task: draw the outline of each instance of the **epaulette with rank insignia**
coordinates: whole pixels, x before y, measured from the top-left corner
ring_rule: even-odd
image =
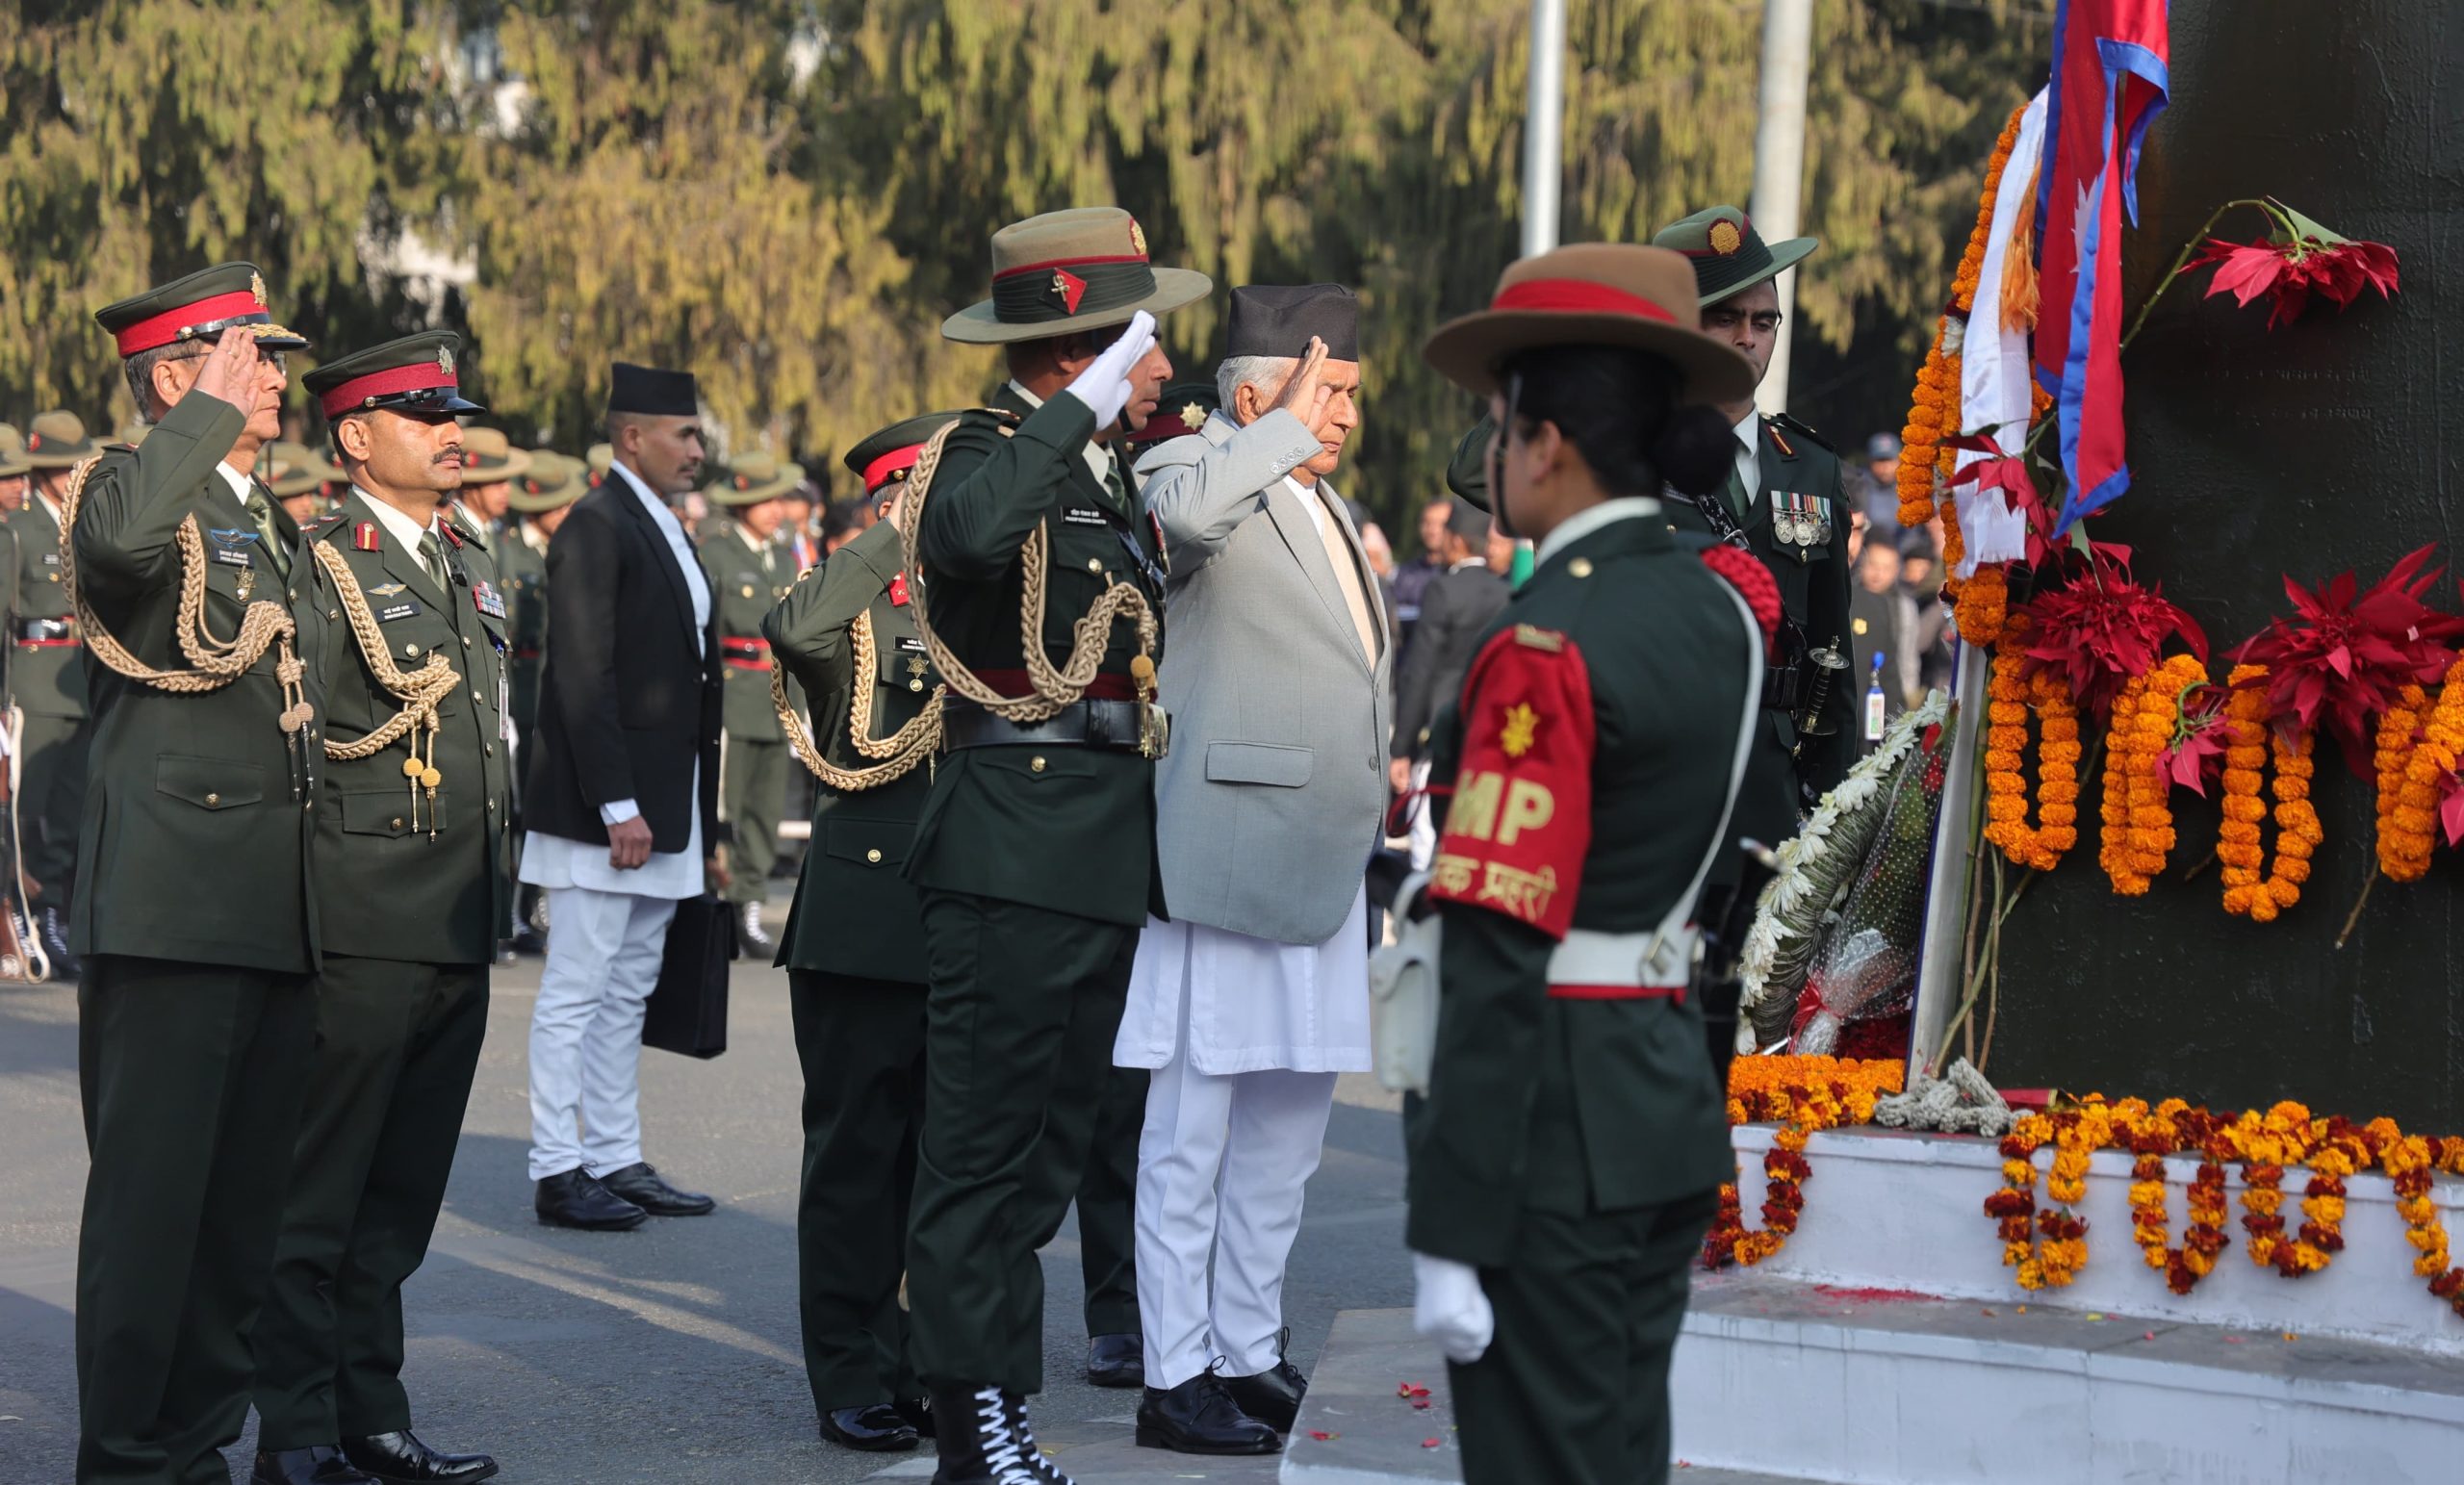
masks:
[[[313,518],[299,525],[304,539],[315,540],[339,530],[347,518],[340,511]]]
[[[1566,638],[1562,632],[1541,628],[1528,624],[1518,624],[1513,631],[1516,644],[1554,653],[1563,652]]]
[[[1786,413],[1765,415],[1764,422],[1784,455],[1794,457],[1795,451],[1781,435],[1779,430],[1784,428],[1795,433],[1828,452],[1837,456],[1838,450],[1816,429]]]

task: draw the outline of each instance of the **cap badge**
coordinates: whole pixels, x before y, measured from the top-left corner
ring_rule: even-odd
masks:
[[[250,282],[250,292],[256,304],[262,309],[268,302],[266,286],[261,273],[252,272]]]
[[[449,346],[440,346],[437,351],[436,362],[442,373],[449,377],[455,375],[455,364],[452,349]]]
[[[1133,251],[1142,258],[1145,257],[1148,251],[1146,240],[1139,223],[1133,217],[1129,225],[1130,239]]]
[[[750,477],[742,474],[738,474],[733,477],[733,488],[739,492],[748,490],[753,486]]]
[[[1055,269],[1051,290],[1064,303],[1066,314],[1075,315],[1087,288],[1086,281],[1063,269]]]
[[[38,433],[30,433],[27,438],[25,447],[31,452],[41,448],[44,437]]]
[[[1708,230],[1708,244],[1713,254],[1723,257],[1732,256],[1742,248],[1744,242],[1743,233],[1738,223],[1724,218],[1713,221]]]

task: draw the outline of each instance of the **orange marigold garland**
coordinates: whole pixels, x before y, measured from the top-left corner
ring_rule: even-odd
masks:
[[[2206,682],[2206,664],[2192,654],[2176,654],[2126,685],[2115,707],[2107,742],[2105,791],[2101,813],[2105,832],[2098,858],[2118,895],[2143,895],[2163,869],[2177,839],[2169,801],[2172,781],[2164,763],[2179,727],[2185,697]]]
[[[2306,730],[2291,737],[2269,726],[2265,666],[2240,665],[2232,671],[2226,715],[2229,738],[2224,756],[2222,821],[2218,851],[2224,886],[2224,910],[2266,923],[2298,902],[2323,832],[2310,798],[2315,736]],[[2271,755],[2273,766],[2273,817],[2277,831],[2274,867],[2263,873],[2266,860],[2260,825],[2271,816],[2258,795]]]
[[[2146,690],[2145,678],[2134,678],[2117,697],[2110,718],[2100,790],[2098,864],[2113,883],[2116,893],[2138,895],[2147,891],[2147,879],[2131,874],[2126,847],[2129,812],[2128,782],[2132,766],[2131,747],[2135,738],[2134,720],[2141,695]]]
[[[2252,1263],[2290,1275],[2298,1270],[2281,1212],[2285,1166],[2301,1162],[2310,1152],[2311,1121],[2307,1108],[2288,1100],[2275,1105],[2264,1114],[2246,1111],[2235,1124],[2232,1136],[2243,1165],[2243,1226],[2248,1234],[2247,1251]]]
[[[2374,764],[2376,780],[2376,856],[2380,872],[2392,882],[2415,882],[2427,873],[2436,827],[2436,790],[2426,787],[2422,804],[2408,804],[2406,797],[2410,763],[2421,740],[2430,704],[2423,687],[2408,682],[2377,722]]]
[[[2076,842],[2077,767],[2081,755],[2076,706],[2060,678],[2047,670],[2023,678],[2025,623],[2014,623],[1997,648],[1989,687],[1989,726],[1987,740],[1988,822],[1984,836],[2022,868],[2051,870]],[[2040,720],[2038,826],[2029,827],[2027,791],[2023,774],[2027,714],[2033,708]]]
[[[2004,1245],[2003,1263],[2017,1269],[2017,1283],[2030,1291],[2069,1286],[2088,1259],[2087,1223],[2074,1209],[2084,1202],[2091,1156],[2112,1139],[2114,1110],[2092,1099],[2075,1109],[2021,1116],[2000,1144],[2005,1188],[1987,1199],[1985,1212],[1995,1217]],[[2049,1139],[2057,1150],[2044,1183],[2049,1206],[2039,1211],[2034,1196],[2034,1155]]]
[[[2228,1243],[2224,1162],[2231,1154],[2226,1125],[2205,1111],[2169,1098],[2151,1112],[2135,1111],[2123,1123],[2122,1142],[2136,1154],[2130,1198],[2135,1233],[2148,1267],[2165,1273],[2169,1289],[2178,1294],[2188,1294],[2212,1269]],[[2166,1211],[2164,1156],[2186,1149],[2197,1149],[2201,1161],[2187,1192],[2188,1223],[2182,1245],[2171,1246]]]
[[[1905,1064],[1895,1061],[1849,1061],[1821,1057],[1741,1058],[1732,1063],[1728,1110],[1732,1124],[1775,1120],[1782,1122],[1762,1162],[1766,1183],[1759,1231],[1743,1226],[1740,1189],[1734,1182],[1721,1187],[1713,1226],[1705,1238],[1702,1262],[1706,1268],[1757,1265],[1781,1250],[1797,1226],[1804,1207],[1803,1185],[1811,1172],[1804,1152],[1811,1136],[1826,1129],[1871,1122],[1877,1097],[1904,1086]]]
[[[2434,703],[2415,710],[2421,721],[2420,734],[2405,757],[2402,782],[2392,817],[2387,816],[2382,781],[2380,866],[2395,881],[2411,881],[2426,873],[2444,805],[2455,788],[2460,760],[2464,760],[2464,661],[2458,661],[2449,672]],[[2402,875],[2390,863],[2389,830],[2397,833],[2397,862],[2408,875]],[[2382,721],[2382,755],[2385,725]]]
[[[2412,1268],[2417,1276],[2427,1279],[2431,1294],[2447,1302],[2459,1317],[2464,1317],[2464,1268],[2451,1267],[2448,1235],[2431,1192],[2433,1169],[2437,1164],[2437,1147],[2426,1138],[2400,1136],[2389,1121],[2373,1121],[2381,1140],[2380,1162],[2392,1179],[2399,1216],[2405,1224],[2407,1241],[2417,1253]]]

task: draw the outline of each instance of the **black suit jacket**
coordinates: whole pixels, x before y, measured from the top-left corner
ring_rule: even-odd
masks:
[[[722,689],[715,605],[697,651],[691,592],[671,546],[621,473],[575,504],[547,553],[550,618],[535,738],[526,739],[526,827],[585,843],[606,841],[600,807],[629,798],[636,801],[659,853],[682,852],[688,844],[694,809],[700,809],[705,847],[722,842],[716,812]],[[699,798],[692,790],[699,761]]]
[[[1505,607],[1513,592],[1508,580],[1482,565],[1473,565],[1439,575],[1423,589],[1413,641],[1401,666],[1390,756],[1418,757],[1426,732],[1442,709],[1451,704],[1491,621]]]

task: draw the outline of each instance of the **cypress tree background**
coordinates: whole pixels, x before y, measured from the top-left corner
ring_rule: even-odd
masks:
[[[106,426],[128,411],[95,305],[213,260],[244,256],[264,266],[280,316],[331,350],[438,323],[468,336],[467,376],[510,432],[578,447],[588,436],[613,356],[694,368],[728,447],[771,447],[817,465],[891,417],[979,398],[999,379],[990,355],[937,340],[940,317],[986,293],[987,238],[1001,222],[1058,206],[1115,201],[1139,215],[1158,260],[1202,269],[1224,283],[1341,279],[1364,294],[1369,400],[1347,487],[1388,516],[1430,490],[1470,409],[1417,361],[1417,344],[1440,319],[1482,300],[1517,241],[1527,6],[1521,0],[594,0],[563,5],[289,0],[29,0],[0,26],[0,418],[64,403]],[[1845,446],[1903,420],[1907,391],[1973,212],[1984,156],[2007,113],[2042,79],[2049,0],[1823,0],[1811,86],[1805,228],[1826,242],[1800,279],[1795,408]],[[1563,237],[1636,241],[1684,211],[1750,195],[1761,11],[1756,0],[1571,0]],[[1170,318],[1166,340],[1183,374],[1206,374],[1219,353],[1219,299]]]

